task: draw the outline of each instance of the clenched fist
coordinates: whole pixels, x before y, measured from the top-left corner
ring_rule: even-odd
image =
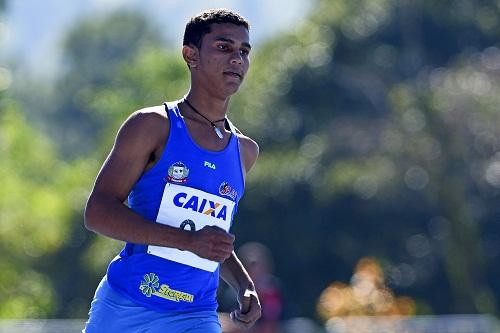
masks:
[[[188,250],[203,258],[222,263],[230,256],[234,249],[233,244],[235,237],[231,234],[220,228],[215,226],[205,226],[205,227],[192,233]]]

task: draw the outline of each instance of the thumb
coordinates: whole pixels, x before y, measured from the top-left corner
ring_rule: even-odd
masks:
[[[249,289],[246,289],[241,300],[241,313],[244,314],[248,313],[250,311],[251,297],[252,293],[254,293],[255,292]]]
[[[250,306],[251,300],[250,296],[243,296],[242,300],[241,309],[241,313],[244,314],[248,313],[250,310]]]

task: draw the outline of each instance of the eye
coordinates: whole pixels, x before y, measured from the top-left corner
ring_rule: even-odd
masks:
[[[219,44],[218,43],[217,48],[224,51],[228,50],[228,46],[225,44]]]
[[[248,56],[250,52],[249,50],[245,49],[241,49],[240,51],[241,55],[246,56]]]

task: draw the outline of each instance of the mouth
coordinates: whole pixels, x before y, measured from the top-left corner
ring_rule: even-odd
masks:
[[[242,80],[242,75],[237,72],[231,71],[226,71],[222,73],[227,76],[236,78],[240,80]]]

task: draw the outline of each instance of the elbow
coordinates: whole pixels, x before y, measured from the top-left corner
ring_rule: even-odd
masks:
[[[96,202],[95,198],[91,195],[88,200],[84,211],[84,225],[87,230],[96,232],[97,223],[98,219],[97,217],[98,213],[97,212],[97,208],[98,204]]]

